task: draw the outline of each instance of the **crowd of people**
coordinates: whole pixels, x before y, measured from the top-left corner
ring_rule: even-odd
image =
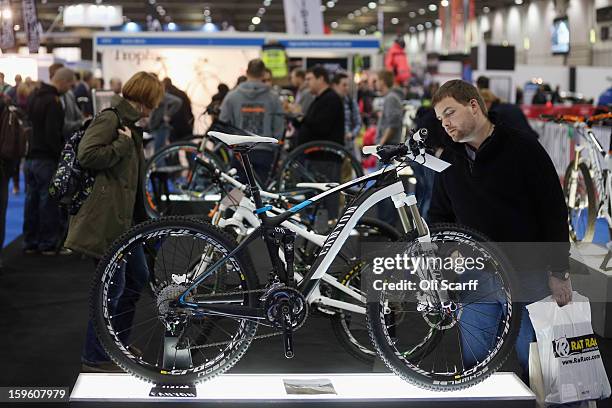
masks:
[[[144,129],[151,135],[156,151],[171,141],[192,137],[193,117],[189,97],[167,78],[161,81],[152,73],[138,72],[124,84],[114,78],[110,84],[115,94],[111,99],[112,110],[95,113],[92,90],[100,88],[100,81],[87,72],[79,77],[68,68],[55,63],[49,70],[50,82],[19,81],[15,87],[6,86],[0,74],[0,88],[5,104],[12,103],[25,111],[31,124],[30,146],[24,164],[26,191],[23,232],[23,249],[26,254],[61,255],[74,251],[90,257],[96,265],[110,244],[131,226],[146,219],[140,181],[144,166]],[[431,153],[453,163],[452,170],[434,180],[434,173],[421,166],[414,166],[420,210],[433,221],[458,222],[471,226],[499,240],[528,238],[534,241],[567,241],[565,206],[552,165],[542,149],[534,144],[535,135],[517,107],[500,102],[482,81],[479,89],[462,81],[451,81],[439,88],[436,83],[429,87],[414,118],[414,127],[429,129],[427,144]],[[290,80],[295,96],[284,103],[273,83],[272,75],[259,58],[249,62],[244,77],[239,78],[233,89],[221,83],[208,109],[214,118],[259,135],[280,138],[290,129],[298,145],[323,140],[341,144],[358,157],[360,144],[389,144],[402,142],[405,92],[392,72],[383,70],[353,85],[357,88],[355,99],[350,77],[344,72],[330,73],[320,65],[291,71]],[[78,159],[83,167],[96,171],[93,191],[76,215],[70,217],[49,195],[48,188],[67,138],[94,116],[78,147]],[[495,165],[496,160],[511,160],[511,150],[500,150],[494,146],[512,144],[513,136],[519,140],[524,157],[533,156],[533,173],[525,174],[526,180],[538,173],[550,190],[547,197],[542,197],[542,190],[534,184],[532,195],[516,194],[520,201],[489,209],[486,203],[498,202],[508,194],[494,177],[510,177]],[[134,251],[123,275],[125,279],[116,290],[130,296],[113,306],[129,325],[130,312],[147,280],[148,272],[142,251]],[[99,344],[90,321],[82,357],[83,369],[89,371],[118,371]],[[257,173],[265,172],[270,165],[270,151],[263,147],[251,151],[251,160]],[[555,278],[550,285],[560,302],[568,302],[567,285],[564,280]],[[341,179],[341,164],[318,163],[331,181]],[[393,223],[398,214],[390,203],[378,208],[380,219]],[[538,228],[516,229],[517,212],[522,212]],[[2,191],[8,191],[8,179],[20,165],[11,162],[3,172]],[[522,335],[525,341],[533,339],[533,328],[525,327]],[[475,207],[471,193],[483,198]],[[560,261],[554,273],[566,267],[568,263]],[[368,129],[373,131],[372,140],[367,140]],[[482,180],[471,176],[477,171]],[[475,324],[480,324],[477,316],[473,316]]]

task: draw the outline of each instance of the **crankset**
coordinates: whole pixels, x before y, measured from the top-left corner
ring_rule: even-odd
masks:
[[[302,293],[292,288],[283,285],[279,285],[271,288],[262,298],[266,318],[273,327],[281,330],[281,334],[283,338],[285,357],[290,358],[294,357],[293,338],[293,332],[301,327],[304,323],[308,314],[308,305]]]

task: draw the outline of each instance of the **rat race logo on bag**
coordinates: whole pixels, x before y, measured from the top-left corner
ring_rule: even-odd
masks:
[[[598,344],[594,334],[568,338],[564,337],[552,341],[553,351],[556,358],[564,357],[594,351],[598,351]]]

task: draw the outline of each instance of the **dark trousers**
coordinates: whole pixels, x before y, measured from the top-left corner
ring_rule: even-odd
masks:
[[[23,233],[24,237],[24,249],[31,249],[43,251],[57,250],[61,232],[60,210],[57,202],[50,198],[48,188],[57,166],[57,161],[46,159],[28,159],[25,163],[26,196],[25,200]]]
[[[110,314],[116,316],[113,320],[113,328],[126,348],[129,344],[130,331],[134,318],[135,306],[149,278],[149,272],[142,246],[138,246],[128,258],[127,266],[125,262],[115,274],[112,284],[109,289],[111,299]],[[82,354],[82,362],[94,364],[109,361],[110,359],[99,342],[91,318],[88,323],[85,345]],[[94,263],[96,267],[99,261],[95,258]]]
[[[9,167],[4,165],[0,165],[0,253],[4,245],[6,222],[6,216],[8,200],[9,190],[8,186],[11,174],[5,170]]]

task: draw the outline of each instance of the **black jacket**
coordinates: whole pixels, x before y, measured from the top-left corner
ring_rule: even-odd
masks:
[[[64,145],[63,131],[64,119],[64,110],[60,101],[60,94],[56,88],[43,82],[40,87],[36,92],[35,96],[29,100],[28,107],[28,115],[32,124],[32,134],[29,142],[30,144],[27,158],[32,159],[50,159],[59,161],[60,155]]]
[[[194,118],[192,111],[191,102],[187,94],[173,85],[171,85],[165,91],[181,99],[183,103],[179,109],[171,118],[170,124],[172,127],[172,132],[170,139],[172,142],[192,137]]]
[[[506,103],[493,103],[489,111],[489,119],[497,125],[502,125],[516,131],[535,138],[539,138],[539,135],[531,127],[527,119],[519,106]]]
[[[313,100],[299,128],[299,145],[314,141],[321,140],[329,141],[344,145],[344,106],[342,100],[338,94],[330,88],[327,89]]]
[[[559,179],[551,159],[538,141],[532,138],[513,133],[506,128],[496,126],[493,135],[484,142],[473,161],[467,156],[465,143],[450,143],[440,158],[452,164],[450,168],[436,175],[431,205],[428,215],[431,222],[456,222],[478,230],[496,242],[530,242],[538,245],[522,245],[522,249],[538,247],[535,259],[518,252],[507,254],[515,268],[525,270],[564,270],[568,268],[569,242],[566,205]],[[551,245],[543,243],[556,243]]]

